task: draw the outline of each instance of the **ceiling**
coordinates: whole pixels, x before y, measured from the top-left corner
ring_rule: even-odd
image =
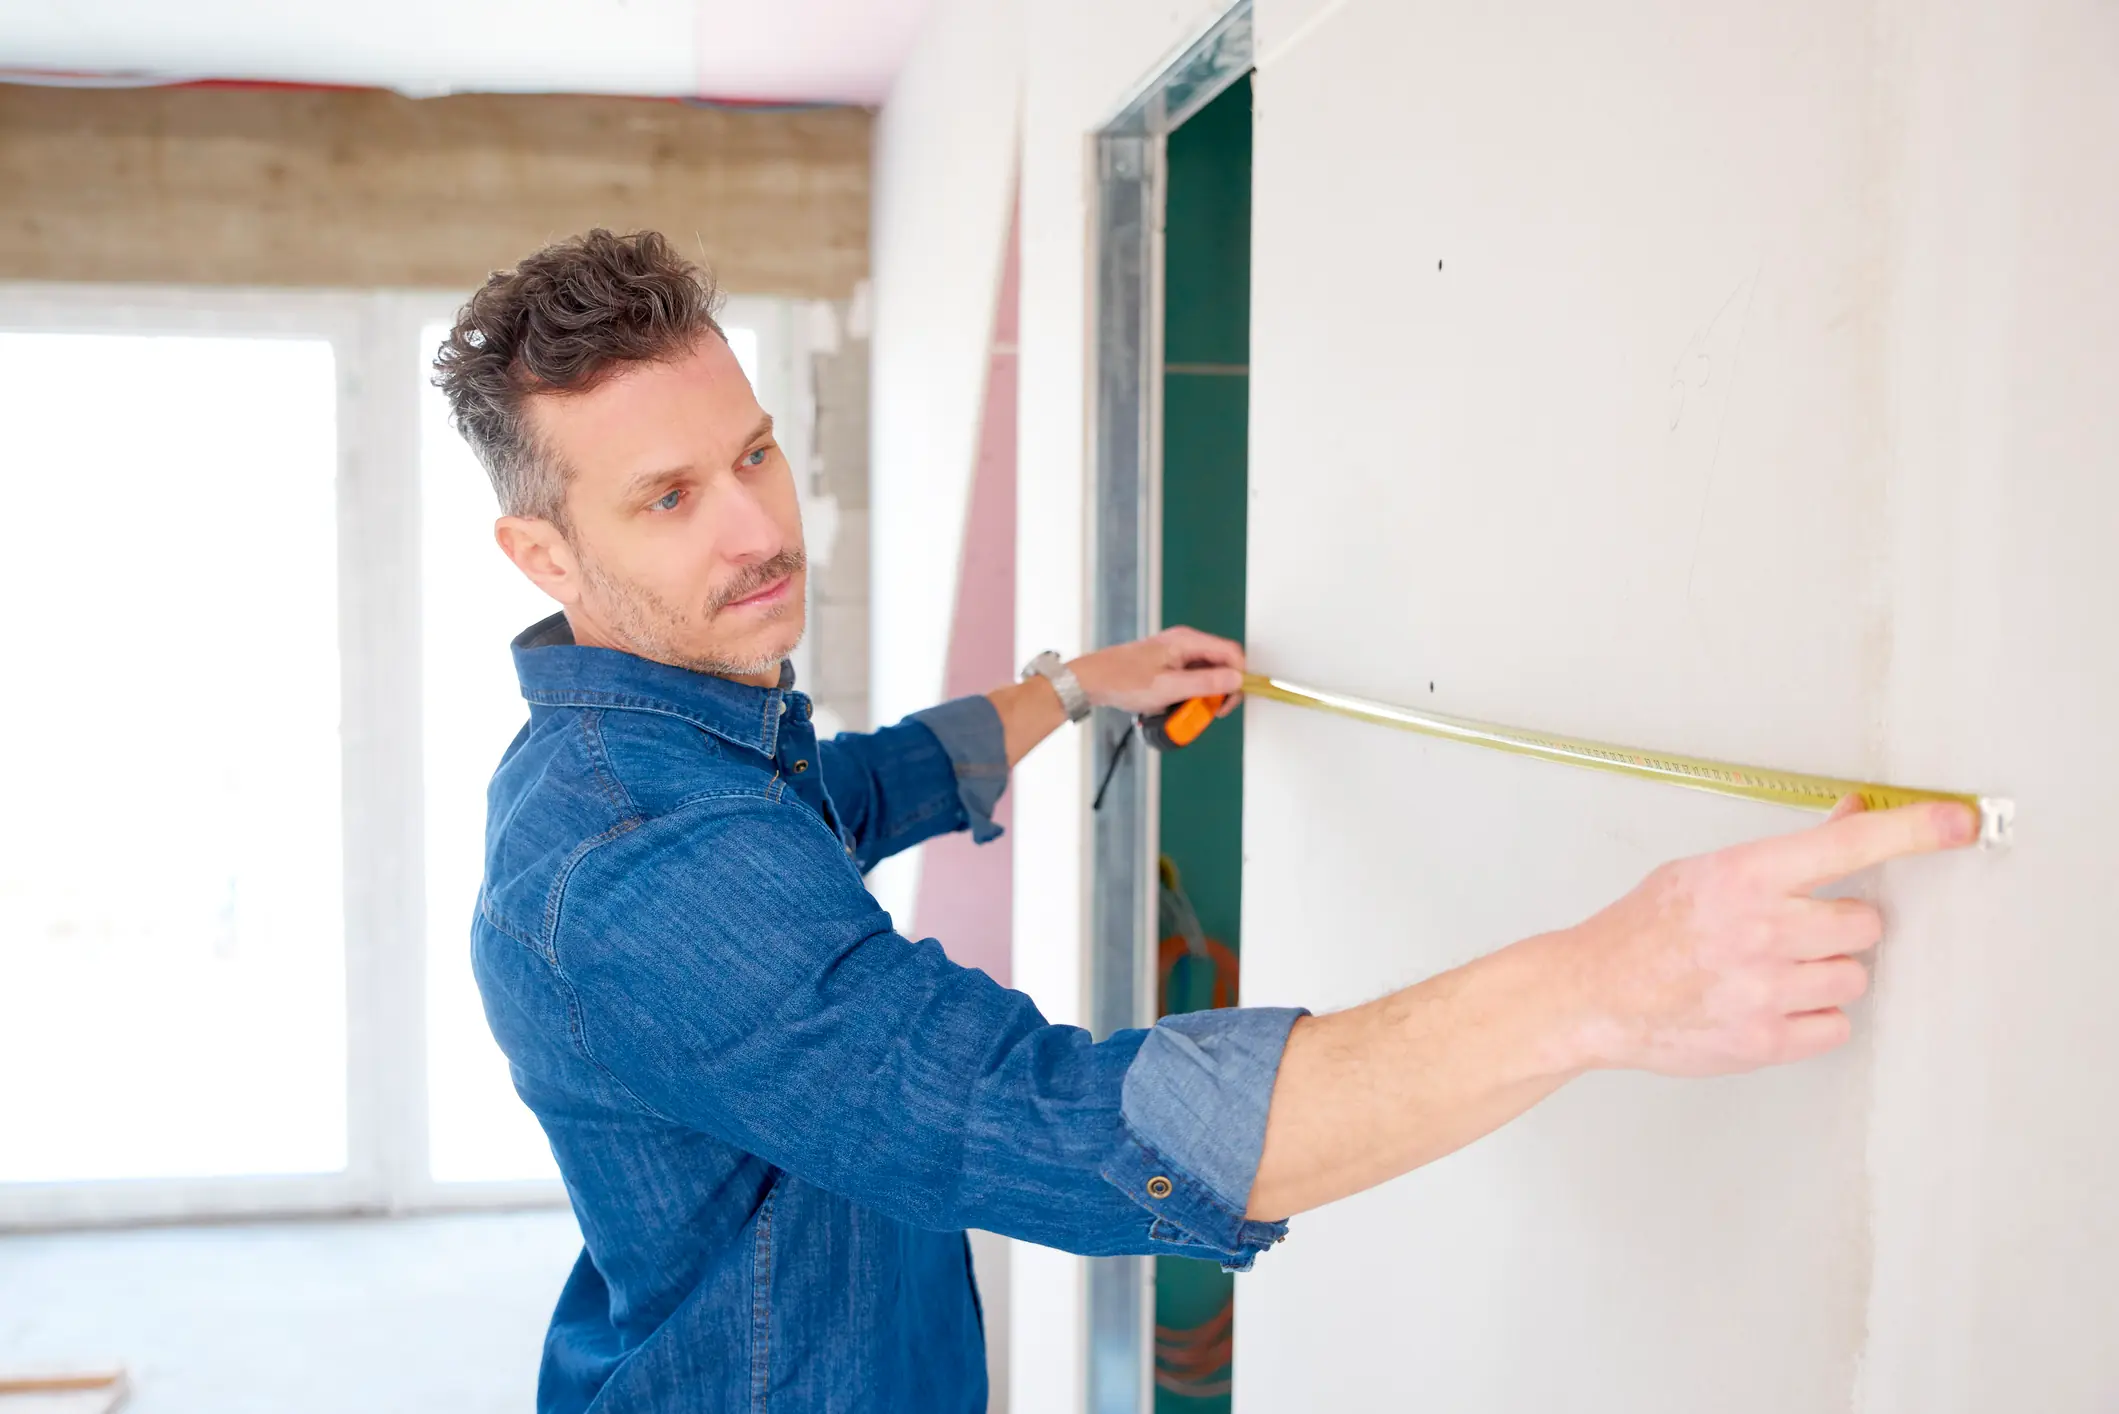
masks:
[[[787,102],[881,103],[912,44],[929,0],[362,0],[357,5],[309,0],[70,0],[48,3],[0,3],[0,77],[48,81],[72,75],[94,82],[137,77],[250,79],[388,87],[419,96],[461,91],[584,92]]]

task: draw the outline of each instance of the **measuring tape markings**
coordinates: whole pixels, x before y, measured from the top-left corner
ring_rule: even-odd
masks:
[[[1363,698],[1328,692],[1260,674],[1244,674],[1245,694],[1437,737],[1638,778],[1658,780],[1716,794],[1826,812],[1847,795],[1858,795],[1869,809],[1886,809],[1926,801],[1951,801],[1976,808],[1980,818],[1979,841],[1984,848],[2006,845],[2013,839],[2014,803],[2004,798],[1891,785],[1750,766],[1667,752],[1656,752],[1426,712]]]

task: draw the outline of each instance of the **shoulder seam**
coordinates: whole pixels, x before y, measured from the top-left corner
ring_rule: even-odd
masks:
[[[638,809],[611,762],[604,743],[601,729],[603,708],[588,708],[578,713],[585,746],[590,759],[590,766],[608,802],[625,818],[638,818]]]
[[[561,864],[548,891],[541,933],[541,951],[556,961],[556,943],[558,922],[563,908],[564,896],[572,874],[585,857],[603,845],[632,831],[643,822],[639,817],[628,817],[603,831],[578,843]]]

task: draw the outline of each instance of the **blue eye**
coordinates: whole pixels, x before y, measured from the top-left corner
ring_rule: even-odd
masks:
[[[681,500],[682,493],[681,489],[673,489],[660,499],[653,503],[653,508],[660,510],[674,510]]]
[[[755,467],[763,465],[766,458],[768,449],[764,447],[759,447],[750,452],[743,461],[746,466]]]

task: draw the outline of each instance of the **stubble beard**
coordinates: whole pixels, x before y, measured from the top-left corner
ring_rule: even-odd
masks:
[[[685,644],[694,634],[694,617],[653,590],[609,573],[594,557],[579,551],[585,580],[596,596],[609,632],[637,656],[702,673],[723,676],[753,676],[775,669],[800,641],[799,630],[791,641],[769,652],[742,659],[701,653]],[[796,547],[750,568],[713,597],[696,621],[709,623],[728,606],[806,568],[806,552]],[[766,623],[786,618],[795,606],[782,603],[765,615]]]

